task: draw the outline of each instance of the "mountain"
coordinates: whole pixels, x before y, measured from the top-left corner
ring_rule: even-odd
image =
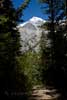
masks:
[[[50,45],[51,41],[48,39],[47,38],[48,30],[44,29],[43,30],[40,26],[47,22],[49,23],[51,22],[41,19],[43,18],[35,17],[36,16],[33,17],[24,23],[18,25],[17,27],[20,33],[20,37],[21,41],[20,40],[21,46],[21,52],[23,53],[28,51],[31,50],[38,52],[40,49],[40,41],[42,37],[43,39],[42,43],[43,45],[43,42],[47,44],[44,45],[48,46],[52,46]],[[55,27],[57,31],[60,26],[62,29],[65,28],[66,22],[66,20],[61,20],[60,19],[59,24],[60,25],[56,26]],[[64,34],[65,36],[67,35],[65,34]],[[43,37],[42,36],[43,34]]]
[[[33,16],[33,17],[24,23],[21,24],[17,27],[22,27],[26,25],[26,24],[30,22],[32,24],[35,26],[39,26],[45,22],[47,22],[41,18]]]
[[[21,45],[21,49],[22,53],[23,53],[29,50],[38,51],[39,49],[39,44],[42,31],[43,30],[39,27],[43,24],[47,22],[41,18],[37,17],[33,17],[24,23],[18,25],[17,27],[20,33],[21,42],[20,40],[22,47]]]

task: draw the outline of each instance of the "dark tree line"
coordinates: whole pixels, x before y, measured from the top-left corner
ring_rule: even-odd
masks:
[[[11,0],[0,0],[0,96],[5,95],[9,96],[10,95],[14,92],[15,93],[11,95],[15,95],[16,91],[19,91],[17,87],[18,84],[20,86],[18,82],[19,82],[19,80],[17,74],[19,74],[19,63],[17,59],[20,55],[20,35],[16,27],[19,21],[20,23],[21,19],[22,14],[23,16],[23,11],[28,5],[30,1],[31,0],[25,0],[17,10],[14,8]],[[22,75],[23,78],[21,79],[25,79],[25,77],[26,76]]]
[[[54,86],[54,87],[63,92],[66,92],[67,88],[67,84],[66,86],[67,82],[67,29],[66,31],[67,25],[67,1],[65,0],[41,0],[39,1],[43,4],[42,6],[44,7],[42,7],[45,13],[48,14],[49,18],[48,21],[49,19],[47,26],[49,30],[47,37],[49,41],[50,39],[50,46],[47,47],[43,49],[42,54],[42,61],[46,63],[41,63],[43,64],[42,67],[43,67],[42,74],[42,78],[43,82],[46,81],[46,84]],[[63,25],[65,26],[61,25],[64,21],[65,25]],[[61,24],[60,22],[61,20]]]

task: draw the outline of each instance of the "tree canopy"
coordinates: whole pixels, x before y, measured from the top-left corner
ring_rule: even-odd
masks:
[[[19,64],[17,61],[18,56],[19,58],[20,52],[20,35],[16,27],[18,22],[19,22],[22,15],[23,11],[28,5],[30,0],[25,0],[17,10],[14,8],[11,0],[1,0],[0,3],[0,29],[1,27],[0,32],[0,94],[2,95],[6,94],[5,93],[6,90],[10,96],[10,93],[14,91],[16,92],[16,83],[17,85],[16,80],[17,68]]]

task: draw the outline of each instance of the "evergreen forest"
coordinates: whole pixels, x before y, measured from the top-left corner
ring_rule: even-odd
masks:
[[[4,99],[4,96],[6,100],[7,98],[12,99],[17,97],[18,100],[67,100],[67,0],[37,0],[39,5],[42,7],[40,8],[45,18],[45,13],[48,17],[48,18],[46,22],[39,26],[39,29],[43,30],[41,33],[39,49],[37,53],[35,50],[32,50],[38,45],[31,47],[30,48],[30,49],[22,53],[21,48],[22,47],[23,49],[23,45],[21,45],[21,38],[20,33],[17,27],[19,24],[20,23],[24,22],[23,15],[24,17],[24,12],[29,6],[29,4],[33,1],[31,0],[21,0],[22,2],[20,6],[16,9],[13,4],[13,1],[11,0],[0,0],[0,98]],[[45,33],[46,29],[48,32],[45,39]],[[18,0],[16,0],[17,3]],[[23,35],[23,30],[22,33]]]

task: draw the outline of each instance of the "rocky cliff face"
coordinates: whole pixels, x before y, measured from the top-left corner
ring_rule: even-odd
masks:
[[[40,38],[42,33],[42,29],[40,27],[42,24],[46,22],[46,21],[40,18],[36,17],[32,17],[31,19],[24,23],[17,26],[20,33],[20,35],[21,41],[20,41],[22,46],[21,49],[22,53],[23,53],[29,50],[38,51],[39,49]]]
[[[41,43],[45,42],[43,43],[47,43],[43,45],[50,46],[51,41],[48,39],[47,38],[48,30],[44,29],[43,30],[40,26],[44,24],[45,22],[46,24],[46,21],[38,17],[33,17],[24,23],[18,25],[17,27],[20,33],[21,42],[20,40],[21,44],[21,52],[23,53],[28,51],[29,50],[36,51],[37,53],[40,49],[39,46],[40,48],[40,44],[41,36],[43,38],[43,42]],[[65,26],[66,24],[67,26],[66,21],[62,20],[64,21],[60,21],[59,24],[59,26],[56,26],[56,31],[59,27],[64,28],[65,28]],[[67,36],[65,33],[64,36]]]

